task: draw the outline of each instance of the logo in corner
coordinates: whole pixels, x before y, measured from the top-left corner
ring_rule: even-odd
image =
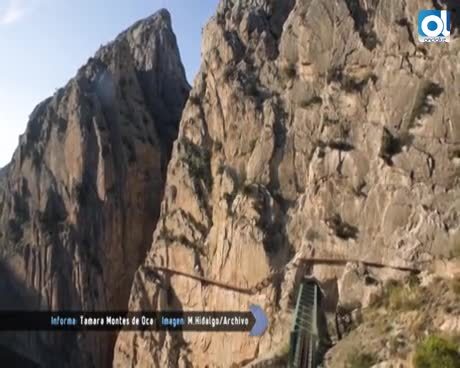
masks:
[[[443,10],[420,10],[418,17],[418,29],[419,41],[425,43],[430,43],[435,42],[439,43],[450,42],[450,36],[451,24],[450,19],[451,15],[449,11]]]

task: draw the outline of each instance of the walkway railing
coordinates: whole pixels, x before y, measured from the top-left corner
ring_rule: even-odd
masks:
[[[388,268],[407,272],[420,273],[421,269],[409,266],[404,266],[384,264],[376,262],[351,259],[314,258],[300,258],[295,263],[288,265],[287,269],[271,273],[264,279],[255,285],[247,288],[236,286],[223,282],[207,278],[197,274],[193,274],[179,270],[163,266],[143,266],[144,272],[148,275],[153,275],[158,272],[163,272],[168,274],[181,276],[199,281],[205,285],[209,285],[237,292],[243,294],[254,295],[260,292],[267,287],[274,278],[284,274],[287,270],[301,266],[303,264],[321,264],[333,266],[345,266],[348,262],[360,263],[368,267],[381,268]]]
[[[321,339],[318,323],[318,318],[319,306],[321,302],[321,291],[318,285],[314,280],[309,279],[305,279],[300,285],[294,316],[293,325],[291,333],[290,349],[289,353],[288,368],[315,368],[319,363],[319,347]]]

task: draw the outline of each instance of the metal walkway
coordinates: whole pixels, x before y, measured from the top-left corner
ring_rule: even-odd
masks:
[[[322,299],[322,292],[317,282],[313,279],[305,278],[300,285],[296,306],[291,334],[290,347],[288,362],[288,368],[316,368],[320,364],[321,356],[325,342],[321,324],[320,307]]]
[[[288,368],[315,368],[319,367],[324,354],[332,345],[327,329],[327,323],[321,305],[323,294],[318,282],[314,279],[306,277],[301,282],[297,299],[293,325],[290,338],[290,348],[288,360]],[[359,263],[371,268],[389,268],[417,274],[421,272],[421,268],[384,264],[371,261],[351,259],[316,258],[300,258],[282,270],[271,274],[254,286],[246,288],[207,278],[202,275],[193,274],[164,266],[142,266],[146,277],[155,279],[159,277],[158,272],[189,278],[201,282],[203,286],[213,286],[248,295],[255,295],[261,292],[270,285],[270,281],[289,270],[294,269],[303,264],[321,264],[333,266],[345,266],[348,262]]]
[[[348,262],[356,263],[360,263],[368,267],[375,268],[386,268],[395,269],[401,271],[416,273],[420,273],[422,269],[408,266],[401,266],[384,264],[370,261],[351,259],[314,258],[300,258],[294,263],[288,266],[288,268],[280,271],[274,272],[266,277],[265,279],[253,286],[248,288],[240,287],[204,277],[200,275],[190,273],[172,268],[157,265],[149,266],[142,266],[142,268],[146,274],[146,275],[155,277],[155,272],[163,272],[168,274],[181,276],[199,281],[205,285],[210,285],[244,294],[255,295],[260,292],[265,288],[270,285],[271,280],[278,276],[282,275],[290,268],[296,268],[303,264],[321,264],[333,266],[345,266]]]

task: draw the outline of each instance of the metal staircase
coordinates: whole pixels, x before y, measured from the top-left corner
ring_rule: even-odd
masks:
[[[318,367],[320,358],[319,354],[320,350],[320,346],[322,338],[318,323],[319,309],[321,303],[322,293],[318,283],[313,279],[305,278],[300,285],[296,305],[292,330],[290,339],[290,347],[288,365],[289,368],[314,368]]]

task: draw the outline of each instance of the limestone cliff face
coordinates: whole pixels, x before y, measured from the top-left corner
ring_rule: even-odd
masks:
[[[290,298],[302,269],[291,267],[299,257],[353,258],[399,265],[417,265],[449,252],[449,245],[459,234],[460,106],[455,99],[460,94],[459,41],[455,37],[450,44],[420,45],[417,40],[416,16],[419,9],[434,7],[431,1],[291,0],[221,0],[216,16],[205,27],[202,49],[203,62],[181,120],[180,130],[168,169],[165,195],[153,243],[144,264],[135,275],[130,301],[130,309],[247,310],[250,303],[258,303],[269,313],[270,329],[262,338],[251,338],[243,334],[212,334],[123,333],[119,335],[115,349],[114,367],[222,367],[241,366],[284,347],[290,325]],[[366,302],[368,292],[363,281],[353,300],[345,300],[347,280],[359,288],[360,273],[352,267],[331,266],[313,266],[309,271],[337,292],[344,303]],[[154,266],[164,266],[242,287],[253,287],[277,270],[283,275],[252,297],[155,270]],[[395,277],[386,272],[373,277]]]
[[[139,267],[152,240],[152,232],[158,218],[167,165],[180,118],[189,90],[168,11],[163,10],[131,27],[111,43],[101,48],[66,86],[35,109],[11,162],[1,173],[0,200],[1,308],[57,310],[118,310],[127,308],[129,292],[135,270]],[[2,340],[45,367],[102,367],[110,365],[114,336],[97,334],[40,334],[1,336]]]

